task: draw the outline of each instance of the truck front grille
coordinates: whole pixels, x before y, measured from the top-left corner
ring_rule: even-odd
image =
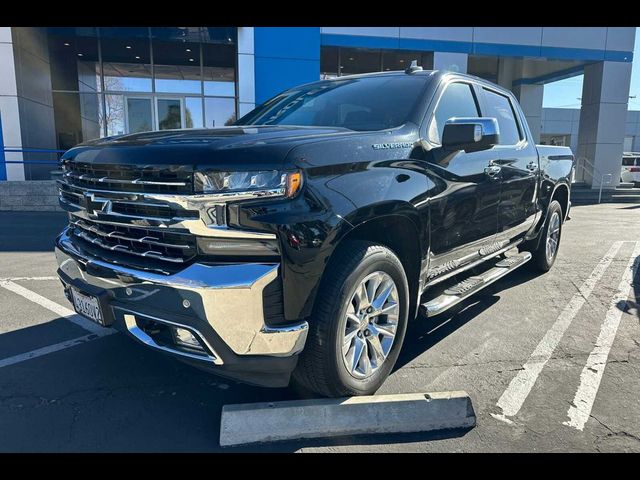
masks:
[[[70,222],[73,237],[105,250],[104,254],[108,257],[110,252],[121,253],[139,257],[177,264],[189,262],[196,254],[197,249],[194,236],[190,234],[171,231],[105,223],[80,218],[72,215]]]
[[[176,165],[148,165],[144,166],[128,165],[112,165],[77,162],[66,160],[62,166],[64,172],[63,177],[67,183],[75,186],[98,190],[145,193],[184,194],[193,193],[193,174],[191,167]]]

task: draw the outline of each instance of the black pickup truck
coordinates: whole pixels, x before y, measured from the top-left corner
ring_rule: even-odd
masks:
[[[63,179],[59,181],[60,203],[69,213],[69,224],[55,241],[59,276],[77,312],[105,326],[116,328],[154,349],[221,375],[263,386],[286,386],[292,380],[326,397],[375,393],[398,359],[409,320],[437,315],[526,263],[541,272],[550,269],[556,257],[564,221],[568,218],[574,159],[569,147],[536,147],[520,105],[509,91],[474,76],[413,68],[403,71],[341,77],[299,86],[275,96],[228,127],[129,134],[87,142],[68,151],[62,158]]]

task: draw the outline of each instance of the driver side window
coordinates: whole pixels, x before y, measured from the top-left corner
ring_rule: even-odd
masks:
[[[464,83],[453,83],[447,86],[438,103],[434,114],[430,124],[428,132],[429,140],[437,144],[441,144],[441,140],[444,127],[446,121],[453,117],[478,117],[479,113],[477,105],[472,89],[471,85]]]

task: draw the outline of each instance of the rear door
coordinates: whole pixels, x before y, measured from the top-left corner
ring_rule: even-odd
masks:
[[[530,133],[525,126],[525,120],[518,105],[513,97],[501,91],[483,86],[479,89],[481,93],[481,107],[483,116],[496,118],[499,125],[499,144],[488,150],[491,156],[489,163],[499,171],[501,190],[498,211],[498,232],[496,240],[501,245],[521,239],[533,225],[535,219],[539,169],[538,154]]]

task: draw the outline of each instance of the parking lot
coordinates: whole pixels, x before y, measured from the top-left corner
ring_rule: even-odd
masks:
[[[470,430],[422,434],[357,437],[255,446],[231,451],[373,451],[405,452],[563,451],[640,451],[640,275],[631,275],[640,257],[640,205],[611,204],[575,207],[564,229],[558,260],[551,272],[537,277],[524,268],[491,285],[473,299],[434,319],[419,319],[411,325],[396,369],[379,393],[394,393],[466,390],[472,398],[478,425]],[[56,266],[52,251],[53,236],[65,225],[66,215],[51,212],[31,213],[1,212],[0,217],[0,452],[53,451],[218,451],[219,422],[222,405],[299,398],[291,389],[260,389],[203,373],[141,346],[122,335],[99,330],[73,313],[55,276]]]

